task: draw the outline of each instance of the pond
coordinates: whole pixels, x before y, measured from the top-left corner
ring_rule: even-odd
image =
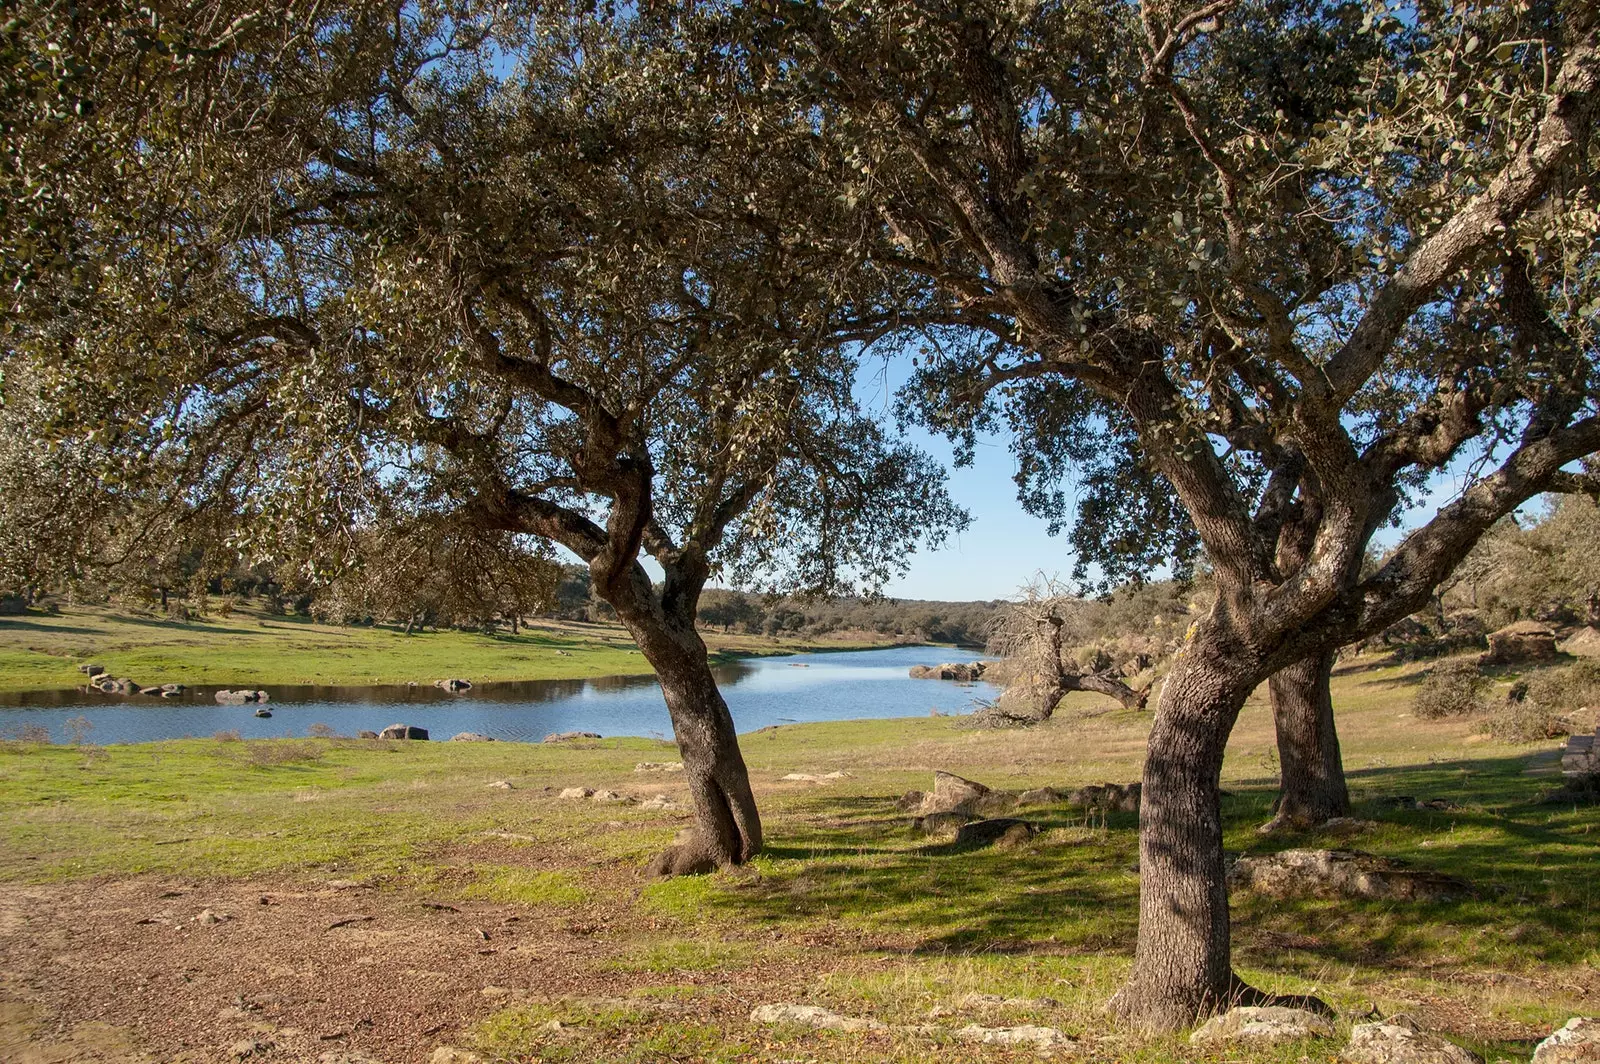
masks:
[[[88,720],[87,741],[105,744],[207,736],[230,730],[245,738],[303,736],[320,723],[345,736],[402,722],[427,729],[433,739],[448,739],[459,732],[478,732],[502,741],[538,741],[551,732],[588,731],[607,736],[671,737],[671,725],[660,689],[651,676],[483,683],[460,695],[425,686],[281,686],[269,688],[271,719],[255,718],[256,705],[218,705],[212,698],[217,686],[198,687],[175,699],[109,695],[79,689],[0,693],[0,736],[16,737],[26,726],[43,726],[57,743],[71,739],[76,717]],[[971,712],[977,699],[992,699],[998,692],[989,684],[909,679],[911,665],[977,661],[977,652],[922,646],[746,659],[716,667],[717,676],[739,731],[746,732],[776,724]]]

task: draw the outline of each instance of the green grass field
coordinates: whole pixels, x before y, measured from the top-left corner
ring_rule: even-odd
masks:
[[[976,1061],[1037,1059],[1035,1050],[952,1043],[953,1031],[968,1022],[1049,1024],[1073,1036],[1084,1059],[1294,1061],[1331,1058],[1343,1042],[1211,1051],[1115,1029],[1099,1010],[1129,966],[1137,916],[1136,815],[1091,819],[1065,805],[1023,810],[1043,831],[1024,848],[964,850],[914,833],[893,800],[943,768],[1004,788],[1137,779],[1148,718],[1077,695],[1050,725],[1024,732],[970,730],[956,717],[783,726],[742,739],[766,823],[768,849],[748,869],[662,882],[641,880],[638,869],[683,826],[687,813],[557,798],[560,788],[578,785],[686,799],[675,776],[635,772],[635,763],[670,758],[670,745],[632,738],[565,745],[384,743],[338,740],[189,741],[103,748],[7,744],[0,748],[0,879],[14,890],[105,891],[111,884],[182,881],[312,892],[335,881],[368,883],[397,911],[420,897],[548,929],[541,957],[517,992],[487,987],[451,1040],[502,1061],[913,1061],[935,1053]],[[1235,966],[1254,984],[1278,992],[1313,992],[1349,1014],[1406,1011],[1493,1060],[1526,1060],[1534,1040],[1570,1016],[1600,1011],[1600,903],[1594,878],[1600,809],[1542,804],[1554,742],[1519,748],[1492,742],[1473,719],[1420,722],[1408,713],[1418,666],[1342,666],[1334,691],[1359,826],[1334,834],[1262,837],[1277,771],[1270,716],[1261,694],[1243,712],[1225,765],[1227,849],[1241,854],[1304,846],[1357,848],[1466,878],[1479,896],[1463,903],[1288,902],[1235,893]],[[752,1001],[804,1001],[891,1025],[887,1031],[846,1034],[758,1026],[745,1019]],[[781,781],[786,772],[851,774],[826,786]],[[1386,797],[1445,798],[1446,809],[1395,809]],[[971,992],[1029,1001],[971,1006]]]
[[[69,607],[57,615],[0,616],[0,691],[66,688],[83,682],[76,666],[93,661],[117,676],[130,676],[142,682],[233,685],[429,683],[443,677],[461,677],[477,681],[586,678],[609,675],[637,675],[651,671],[621,626],[539,621],[514,636],[507,632],[491,635],[451,630],[408,634],[392,626],[352,627],[318,624],[306,618],[269,615],[239,608],[230,617],[184,622],[99,608]],[[827,649],[851,649],[874,645],[870,637],[815,641],[706,633],[713,654],[733,656]]]

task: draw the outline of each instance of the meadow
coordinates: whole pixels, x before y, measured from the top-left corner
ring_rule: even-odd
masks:
[[[768,849],[746,869],[654,882],[640,868],[688,822],[687,799],[674,775],[635,767],[672,758],[671,744],[631,738],[556,745],[372,742],[346,739],[200,740],[119,747],[6,744],[0,748],[0,986],[12,1037],[208,1059],[407,1061],[433,1060],[443,1045],[502,1061],[910,1061],[958,1049],[960,1060],[1037,1060],[1037,1048],[957,1043],[965,1024],[1054,1026],[1074,1041],[1056,1053],[1086,1059],[1299,1061],[1334,1055],[1343,1042],[1210,1051],[1114,1028],[1100,1009],[1129,966],[1137,913],[1137,816],[1045,804],[1018,811],[1042,830],[1023,847],[965,849],[915,831],[894,800],[944,768],[1004,789],[1137,780],[1148,717],[1076,695],[1051,724],[1024,732],[979,730],[954,717],[782,726],[743,737],[765,821]],[[1356,848],[1467,879],[1476,896],[1461,902],[1278,901],[1235,892],[1235,966],[1253,984],[1282,993],[1315,993],[1340,1010],[1342,1031],[1368,1013],[1406,1012],[1493,1060],[1526,1060],[1534,1042],[1567,1018],[1600,1008],[1594,807],[1540,803],[1559,782],[1551,756],[1558,743],[1504,746],[1472,719],[1416,720],[1409,711],[1420,668],[1357,660],[1340,667],[1334,688],[1357,822],[1335,832],[1262,837],[1277,772],[1270,715],[1260,692],[1243,713],[1225,765],[1227,848],[1243,855],[1299,846]],[[808,1003],[885,1026],[848,1033],[750,1022],[756,1005]],[[671,801],[675,808],[558,797],[561,789],[582,786]],[[848,776],[818,785],[780,777],[839,771]],[[1438,808],[1401,808],[1396,795],[1437,801]]]

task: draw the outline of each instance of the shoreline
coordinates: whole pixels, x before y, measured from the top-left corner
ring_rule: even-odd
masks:
[[[436,679],[460,676],[476,683],[644,677],[654,674],[621,626],[537,619],[514,634],[446,631],[412,633],[388,626],[337,626],[240,607],[229,616],[182,622],[95,607],[70,607],[57,614],[32,613],[0,618],[0,694],[65,692],[83,685],[79,664],[102,664],[112,675],[133,677],[145,685],[175,682],[194,687],[352,686],[429,685]],[[945,645],[913,643],[893,638],[854,638],[774,641],[771,637],[702,631],[713,666],[753,658]]]

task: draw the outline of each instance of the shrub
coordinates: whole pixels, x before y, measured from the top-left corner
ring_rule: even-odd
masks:
[[[1600,660],[1583,659],[1569,666],[1542,670],[1529,680],[1527,699],[1555,713],[1569,713],[1585,707],[1600,707]]]
[[[69,736],[69,744],[76,746],[81,746],[87,742],[88,736],[93,727],[92,722],[84,716],[79,715],[67,719],[64,724]]]
[[[338,732],[331,726],[325,723],[317,722],[310,725],[307,731],[308,736],[316,738],[334,738],[338,737]]]
[[[1488,721],[1489,732],[1494,738],[1511,743],[1534,743],[1568,734],[1570,729],[1557,712],[1531,699],[1509,702],[1491,712]]]
[[[225,743],[232,743],[241,741],[240,731],[233,729],[215,731],[213,738],[217,741]]]
[[[269,767],[321,760],[322,750],[317,744],[285,740],[269,741],[246,743],[246,749],[249,763],[255,767]]]
[[[1433,719],[1477,713],[1486,710],[1483,694],[1489,682],[1480,672],[1476,663],[1469,661],[1453,661],[1442,663],[1429,669],[1419,688],[1414,705],[1415,716],[1422,719]]]

